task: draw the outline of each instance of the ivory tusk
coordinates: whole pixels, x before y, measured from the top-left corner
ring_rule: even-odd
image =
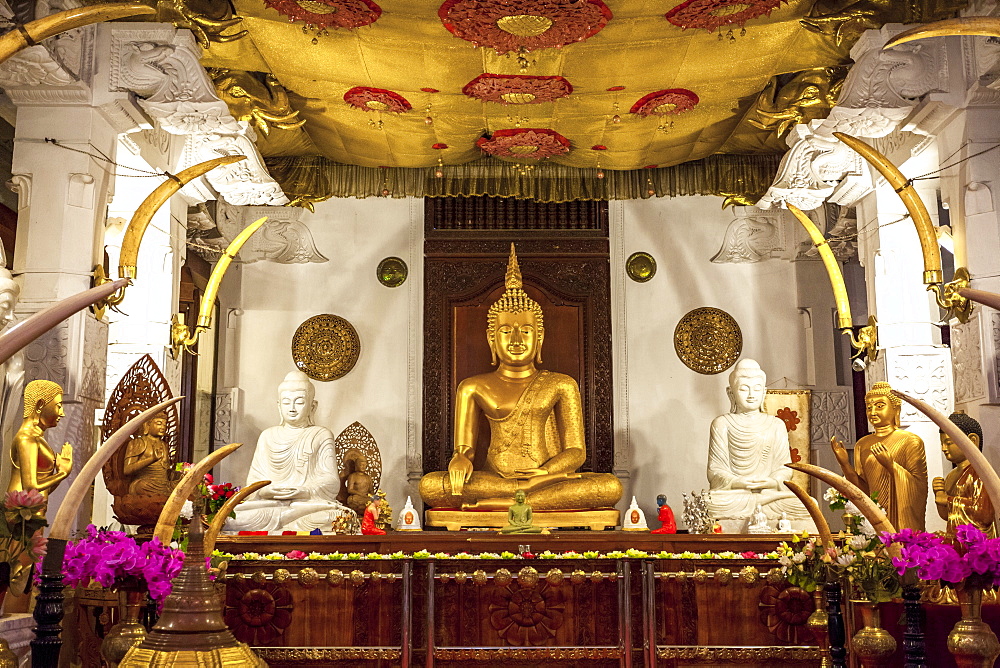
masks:
[[[242,446],[242,443],[230,444],[212,452],[189,469],[175,487],[164,506],[158,519],[153,535],[160,538],[162,544],[169,544],[178,518],[184,503],[191,495],[196,487],[203,479],[205,473],[227,456]]]
[[[118,449],[145,423],[168,407],[181,401],[184,397],[177,397],[161,403],[146,410],[131,419],[112,434],[108,438],[86,462],[72,483],[57,511],[49,532],[49,539],[67,540],[72,522],[87,491],[103,466]]]
[[[838,490],[842,495],[855,504],[864,516],[878,532],[886,531],[892,533],[897,532],[883,510],[879,507],[859,488],[842,476],[824,468],[814,465],[801,462],[785,465],[792,469],[804,472],[828,484]]]
[[[893,389],[893,394],[910,404],[937,424],[942,431],[949,436],[962,452],[982,482],[993,504],[995,521],[1000,525],[1000,477],[979,449],[960,428],[941,412],[925,402]]]
[[[805,490],[796,483],[792,481],[784,481],[784,485],[798,497],[805,507],[816,525],[819,535],[822,547],[829,547],[833,546],[832,532],[826,519],[823,515],[815,499],[808,494]]]
[[[126,278],[106,283],[71,296],[32,315],[0,336],[0,364],[6,361],[17,352],[73,314],[111,295],[130,283]]]
[[[187,168],[170,177],[151,192],[136,210],[124,234],[119,255],[119,277],[124,278],[136,278],[139,247],[146,230],[153,216],[166,201],[186,184],[219,166],[231,164],[245,159],[247,156],[226,156],[205,161]]]
[[[841,267],[834,255],[827,240],[812,221],[807,217],[803,211],[793,204],[786,202],[786,207],[796,218],[806,230],[819,253],[827,272],[833,292],[838,312],[838,329],[851,329],[853,325],[848,294]]]
[[[271,483],[271,481],[258,481],[243,487],[232,497],[226,501],[216,514],[205,533],[204,538],[205,553],[210,556],[213,552],[217,537],[224,525],[227,518],[246,497]]]
[[[958,290],[958,294],[963,297],[1000,311],[1000,294],[971,288],[962,288]]]
[[[887,42],[882,48],[887,49],[905,43],[926,38],[950,36],[975,36],[1000,37],[1000,18],[992,17],[967,17],[942,20],[919,26],[898,34]]]

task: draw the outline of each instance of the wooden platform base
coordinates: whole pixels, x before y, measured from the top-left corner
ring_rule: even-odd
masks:
[[[619,511],[614,508],[588,511],[534,511],[533,516],[533,525],[540,528],[558,528],[585,527],[595,531],[600,531],[617,526],[619,519]],[[426,524],[435,527],[444,527],[449,531],[458,531],[464,528],[500,528],[507,525],[507,511],[485,511],[435,510],[426,510]]]

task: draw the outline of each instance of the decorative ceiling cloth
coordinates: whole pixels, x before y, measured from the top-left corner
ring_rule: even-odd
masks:
[[[202,59],[206,67],[267,74],[287,91],[287,102],[304,125],[260,133],[259,148],[267,158],[308,158],[315,167],[317,155],[332,163],[364,167],[429,168],[470,163],[491,154],[500,160],[606,170],[635,170],[676,165],[721,153],[774,154],[785,150],[782,134],[793,124],[825,115],[835,101],[851,44],[861,32],[919,4],[874,0],[668,0],[663,3],[633,0],[233,0],[249,36],[229,43],[213,43]]]

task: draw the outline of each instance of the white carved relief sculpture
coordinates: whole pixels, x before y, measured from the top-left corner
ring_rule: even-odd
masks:
[[[984,375],[982,365],[982,346],[980,330],[980,311],[977,310],[967,323],[958,323],[951,326],[951,350],[956,404],[964,404],[983,398],[985,393]]]
[[[62,86],[74,83],[78,80],[52,56],[45,46],[37,45],[25,49],[10,58],[0,66],[0,87],[5,89],[26,86]]]
[[[224,239],[233,239],[251,222],[263,216],[267,216],[269,220],[260,231],[249,240],[240,253],[241,260],[246,263],[250,263],[264,260],[284,264],[297,264],[315,262],[325,262],[329,260],[318,249],[308,226],[300,220],[305,210],[298,207],[255,207],[251,209],[239,208],[220,204],[217,210],[217,220],[219,231]]]
[[[847,391],[825,391],[813,390],[811,394],[811,409],[810,418],[811,422],[810,437],[813,448],[828,447],[832,436],[847,440],[853,440],[853,429],[851,425],[851,399]]]
[[[780,218],[776,214],[781,212],[765,212],[753,207],[736,207],[736,217],[727,227],[721,249],[710,259],[715,263],[754,263],[778,257],[785,249],[784,232]]]
[[[815,209],[833,195],[838,186],[843,191],[845,178],[854,177],[847,185],[847,192],[836,198],[837,203],[848,205],[855,203],[870,187],[866,166],[860,157],[833,137],[833,132],[841,132],[862,138],[882,137],[892,132],[909,114],[921,96],[944,87],[947,80],[947,63],[943,40],[933,40],[926,44],[906,45],[885,51],[880,48],[890,37],[902,30],[901,25],[866,32],[850,52],[855,62],[847,76],[838,102],[827,118],[795,126],[787,139],[790,149],[781,162],[773,185],[756,205],[761,208],[778,207],[788,201],[805,210]]]
[[[247,159],[235,164],[216,168],[206,176],[189,184],[181,192],[192,204],[211,198],[211,192],[204,184],[203,178],[229,203],[239,205],[281,205],[289,202],[279,186],[270,176],[254,143],[256,136],[249,126],[233,118],[224,102],[219,99],[211,82],[199,61],[200,51],[192,34],[188,31],[151,23],[149,27],[119,27],[110,23],[102,28],[112,31],[109,81],[112,91],[130,91],[139,95],[138,103],[163,131],[186,137],[177,170],[214,158],[227,155],[245,155]]]

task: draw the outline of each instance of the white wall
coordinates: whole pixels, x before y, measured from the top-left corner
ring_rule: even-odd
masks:
[[[290,349],[292,334],[305,319],[321,313],[337,314],[353,324],[361,340],[361,355],[354,369],[344,377],[330,382],[314,381],[318,406],[313,421],[328,428],[336,435],[356,420],[371,432],[380,448],[384,473],[381,484],[395,510],[401,508],[407,494],[407,441],[419,438],[419,394],[411,390],[420,384],[419,354],[422,336],[419,305],[422,299],[422,201],[413,199],[335,199],[316,205],[316,214],[304,213],[301,219],[309,228],[319,251],[330,260],[324,263],[282,264],[266,261],[231,267],[240,273],[242,315],[231,319],[227,343],[236,343],[225,355],[224,384],[232,383],[242,391],[242,411],[234,418],[233,439],[247,444],[221,464],[219,478],[243,485],[261,430],[278,423],[277,386],[293,366]],[[401,257],[409,267],[409,279],[399,288],[385,288],[376,279],[376,265],[387,256]]]
[[[654,527],[656,494],[665,493],[680,522],[681,493],[708,489],[706,472],[710,421],[731,408],[726,393],[729,372],[705,377],[686,367],[674,352],[673,334],[678,321],[692,309],[704,306],[718,307],[732,315],[742,328],[744,357],[756,359],[767,372],[770,387],[799,387],[806,381],[802,321],[797,310],[795,264],[778,259],[752,264],[715,264],[709,261],[719,248],[733,213],[721,210],[716,197],[685,197],[612,202],[613,220],[620,216],[620,225],[612,227],[613,270],[619,301],[624,290],[624,318],[619,320],[615,336],[625,338],[624,367],[615,372],[618,407],[615,418],[616,448],[624,441],[631,446],[631,490],[627,484],[625,503],[633,493]],[[657,274],[645,284],[620,278],[623,259],[636,250],[650,253],[657,262]],[[623,347],[616,345],[616,364],[622,364]]]

